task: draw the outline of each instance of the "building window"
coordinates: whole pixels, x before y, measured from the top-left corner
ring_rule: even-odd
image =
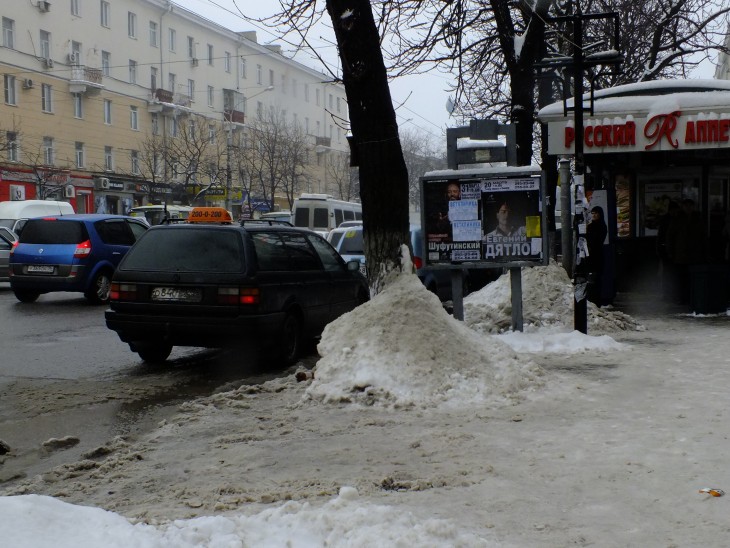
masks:
[[[71,0],[71,14],[75,16],[79,16],[80,15],[79,4],[79,0]]]
[[[43,112],[49,113],[53,112],[52,107],[53,107],[52,100],[52,86],[48,84],[42,84],[41,89],[42,108]]]
[[[40,51],[41,57],[48,60],[51,56],[50,46],[51,42],[51,35],[49,31],[40,30]]]
[[[137,38],[137,21],[136,14],[132,12],[128,12],[128,36],[131,38]]]
[[[316,132],[315,136],[319,137],[322,136],[321,133],[321,125],[320,121],[317,121],[316,124]]]
[[[81,43],[76,41],[71,41],[71,58],[70,60],[73,65],[79,66],[81,63]]]
[[[315,100],[316,106],[320,106],[320,91],[321,90],[317,89],[315,91]]]
[[[191,35],[187,37],[188,49],[188,56],[191,60],[192,59],[196,57],[195,52],[195,44],[194,39]]]
[[[286,94],[286,77],[283,73],[281,76],[281,93]]]
[[[111,54],[107,51],[102,51],[101,62],[102,74],[105,76],[110,76],[110,58]]]
[[[134,60],[129,60],[129,83],[136,84],[137,82],[137,62]]]
[[[104,146],[104,165],[106,171],[113,171],[113,152],[111,146]]]
[[[138,151],[132,149],[131,154],[131,172],[136,175],[140,174],[139,155]]]
[[[103,105],[104,123],[108,125],[112,124],[112,101],[105,98]]]
[[[292,95],[295,99],[297,96],[297,91],[298,83],[297,79],[292,79]]]
[[[188,79],[188,87],[187,91],[191,101],[195,101],[195,81],[192,79]]]
[[[309,84],[305,83],[304,87],[304,91],[305,101],[306,102],[308,103],[310,99],[309,94]]]
[[[6,132],[7,150],[7,157],[9,161],[15,162],[19,161],[19,148],[17,140],[18,136],[16,132]]]
[[[247,78],[247,68],[246,59],[242,57],[241,56],[239,66],[240,64],[240,76],[243,80]]]
[[[214,105],[214,87],[209,85],[207,87],[207,98],[208,106],[213,107]]]
[[[263,104],[261,101],[257,101],[257,116],[259,120],[262,120],[263,118]]]
[[[52,137],[43,137],[43,143],[44,161],[45,165],[54,165],[54,145]]]
[[[275,70],[271,69],[269,71],[269,86],[274,86],[274,71]]]
[[[110,28],[110,3],[105,0],[101,0],[100,7],[100,22],[103,27]]]
[[[138,123],[138,111],[136,106],[130,106],[130,125],[131,129],[135,130],[139,130]]]
[[[3,46],[9,48],[14,48],[14,34],[15,24],[14,20],[4,17],[2,19],[3,41]]]
[[[262,67],[259,63],[257,66],[257,84],[262,85]]]
[[[176,30],[171,28],[169,29],[168,30],[168,47],[169,51],[174,52],[176,51]]]
[[[72,97],[74,109],[74,116],[79,119],[83,118],[83,108],[82,95],[79,93],[73,93]]]
[[[334,95],[330,94],[328,96],[328,102],[329,110],[332,111],[333,109],[333,96]]]
[[[173,92],[174,94],[176,87],[176,75],[173,73],[169,73],[168,76],[169,91]]]
[[[209,125],[208,139],[210,144],[214,144],[215,143],[216,131],[216,127],[213,125]]]
[[[209,44],[207,46],[208,60],[208,64],[212,66],[214,63],[214,52],[213,45]]]
[[[341,112],[341,99],[342,98],[338,97],[336,99],[336,112],[339,113]]]
[[[15,76],[6,74],[4,77],[4,93],[5,103],[9,105],[16,105],[16,80]]]
[[[154,47],[158,47],[158,26],[156,22],[150,20],[149,25],[149,32],[150,46]]]
[[[169,132],[172,137],[177,137],[179,133],[178,122],[177,118],[173,116],[169,118],[170,122],[170,130]]]
[[[75,142],[75,146],[76,168],[84,168],[84,144],[81,142]]]
[[[152,113],[151,116],[151,131],[153,135],[159,135],[159,115],[156,113]]]
[[[157,89],[157,85],[158,69],[155,67],[150,67],[150,88],[153,92]]]

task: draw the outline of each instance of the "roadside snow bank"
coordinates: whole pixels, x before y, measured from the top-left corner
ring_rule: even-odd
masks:
[[[435,295],[427,290],[414,274],[400,274],[373,299],[328,325],[317,348],[321,358],[317,363],[312,384],[307,390],[307,397],[325,401],[340,401],[401,407],[405,406],[428,407],[435,406],[456,407],[502,402],[541,384],[542,369],[530,359],[520,359],[509,346],[492,337],[485,337],[449,315]]]
[[[525,331],[538,327],[573,327],[574,291],[572,283],[566,272],[558,263],[551,261],[549,265],[522,269],[523,317]],[[511,288],[509,272],[504,274],[482,289],[469,295],[464,298],[464,309],[465,323],[474,330],[483,333],[501,333],[511,328]],[[644,331],[644,327],[629,315],[609,308],[599,308],[588,301],[588,332],[592,334],[603,334],[620,331]]]

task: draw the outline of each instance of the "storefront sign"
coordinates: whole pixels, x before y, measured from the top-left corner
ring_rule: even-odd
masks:
[[[726,113],[719,114],[715,113],[688,115],[683,115],[679,110],[667,113],[654,115],[648,118],[635,118],[629,115],[624,118],[604,119],[587,119],[584,124],[584,153],[594,153],[659,151],[674,150],[689,150],[730,147],[730,114]],[[574,154],[575,128],[572,120],[548,123],[549,139],[548,147],[550,154]]]

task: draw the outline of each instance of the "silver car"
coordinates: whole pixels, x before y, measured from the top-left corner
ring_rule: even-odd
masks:
[[[13,245],[18,239],[17,235],[8,228],[0,226],[0,282],[9,282],[9,256]]]

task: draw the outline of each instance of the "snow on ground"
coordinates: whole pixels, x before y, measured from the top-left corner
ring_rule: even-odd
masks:
[[[730,477],[725,460],[730,447],[724,393],[730,381],[730,341],[726,335],[727,318],[682,316],[648,319],[649,327],[619,311],[591,309],[590,333],[604,330],[613,334],[584,335],[570,330],[572,288],[567,277],[552,280],[551,267],[523,270],[527,332],[513,333],[503,329],[510,312],[504,278],[468,298],[467,322],[455,322],[413,276],[401,276],[372,301],[329,325],[319,346],[321,357],[312,375],[301,371],[258,386],[244,386],[182,405],[178,414],[140,440],[115,440],[79,462],[61,466],[0,491],[0,538],[9,546],[37,547],[148,546],[274,547],[431,546],[720,546],[727,533],[727,497],[715,498],[700,491],[706,487],[729,488]]]

